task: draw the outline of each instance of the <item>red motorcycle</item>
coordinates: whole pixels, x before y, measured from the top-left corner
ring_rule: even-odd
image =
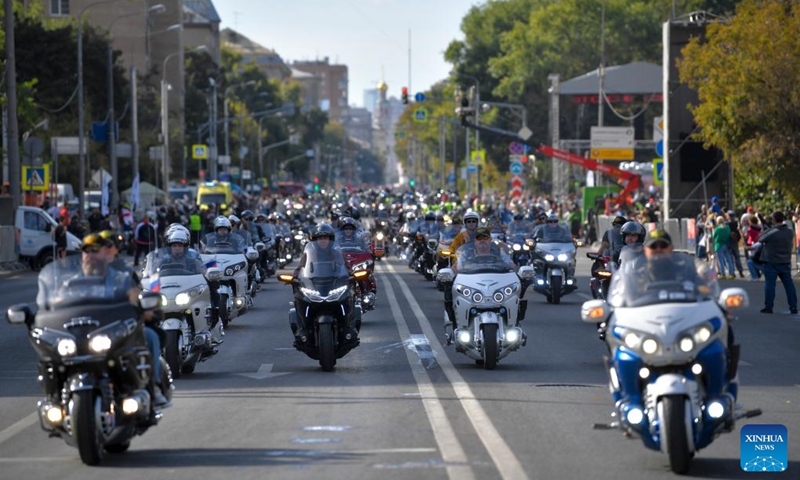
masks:
[[[372,251],[355,245],[341,245],[339,248],[345,260],[347,268],[352,272],[359,270],[365,270],[369,272],[366,277],[357,281],[357,296],[360,298],[362,307],[364,311],[374,310],[377,291],[377,284],[374,272],[375,257]]]

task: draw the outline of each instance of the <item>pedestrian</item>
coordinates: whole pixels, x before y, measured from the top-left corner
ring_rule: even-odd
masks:
[[[797,315],[797,295],[795,286],[792,279],[791,270],[791,264],[794,247],[794,238],[792,230],[785,223],[785,217],[783,211],[775,211],[772,215],[771,221],[773,226],[762,233],[756,246],[760,244],[762,249],[761,258],[764,264],[763,269],[765,280],[765,303],[761,313],[771,314],[773,311],[777,278],[780,278],[785,290],[791,313]]]
[[[733,258],[730,251],[730,237],[731,231],[726,222],[725,218],[720,215],[715,219],[716,226],[713,231],[713,241],[719,267],[719,272],[720,278],[735,279],[735,270]]]
[[[156,242],[157,234],[156,230],[151,221],[150,215],[146,214],[143,218],[142,222],[138,224],[134,232],[134,237],[136,244],[136,250],[134,260],[134,267],[138,267],[140,254],[144,253],[145,256],[156,248],[157,244]]]
[[[728,218],[727,224],[730,230],[730,234],[729,249],[736,269],[739,273],[739,278],[744,278],[742,261],[741,260],[740,246],[742,238],[741,229],[734,211],[731,210],[727,212]]]
[[[67,243],[67,228],[65,225],[65,221],[64,217],[58,216],[57,219],[58,225],[53,231],[53,237],[55,245],[55,259],[62,259],[66,257]]]
[[[750,273],[750,277],[751,281],[756,281],[762,278],[762,261],[757,263],[753,257],[753,247],[758,241],[758,239],[762,232],[762,227],[757,216],[751,215],[749,218],[749,224],[745,240],[745,250],[747,253],[747,258],[746,262]]]

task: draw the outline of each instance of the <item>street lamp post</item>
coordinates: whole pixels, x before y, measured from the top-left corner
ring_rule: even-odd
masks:
[[[226,87],[223,93],[224,121],[225,152],[225,155],[229,157],[230,155],[229,121],[228,102],[228,91],[232,89],[238,88],[244,86],[255,85],[256,82],[253,80],[248,81]]]
[[[479,80],[474,75],[452,71],[450,73],[453,75],[464,77],[474,80],[475,84],[475,124],[480,125],[480,87]],[[466,142],[467,150],[466,154],[467,156],[467,165],[471,165],[469,142],[469,134],[467,131],[467,138]],[[480,130],[475,130],[475,150],[479,151],[480,134]],[[476,191],[480,194],[480,167],[479,167],[476,184]],[[467,193],[469,193],[469,180],[467,180]],[[469,174],[467,174],[467,179],[469,179]]]
[[[166,80],[166,69],[169,59],[182,53],[180,50],[166,56],[163,62],[161,85],[161,102],[162,142],[162,183],[163,191],[168,195],[169,187],[169,165],[170,161],[169,148],[169,121],[168,98],[168,92],[169,86]],[[206,45],[201,45],[191,50],[192,52],[207,51]]]
[[[109,38],[107,53],[108,79],[108,141],[109,161],[111,172],[111,189],[109,203],[115,211],[118,207],[119,202],[118,161],[116,152],[115,124],[114,91],[113,78],[113,43],[112,30],[114,23],[118,20],[134,16],[141,15],[141,11],[118,16],[111,21],[108,28]],[[163,4],[158,4],[152,6],[147,9],[146,14],[164,12],[166,9]]]

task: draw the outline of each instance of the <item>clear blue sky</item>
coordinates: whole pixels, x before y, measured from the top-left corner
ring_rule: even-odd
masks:
[[[399,97],[402,86],[408,86],[408,33],[411,28],[411,92],[426,90],[435,82],[447,77],[452,66],[444,61],[443,54],[451,40],[464,38],[460,28],[461,20],[472,5],[482,3],[477,0],[213,0],[222,21],[222,28],[233,28],[259,44],[275,50],[285,61],[322,59],[327,56],[331,63],[347,64],[349,71],[349,101],[351,105],[363,106],[363,90],[374,87],[381,78],[381,69],[383,65],[390,96]]]

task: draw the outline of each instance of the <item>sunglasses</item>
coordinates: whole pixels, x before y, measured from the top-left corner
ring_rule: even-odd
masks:
[[[668,248],[669,244],[665,242],[656,242],[647,247],[653,250],[662,250]]]
[[[489,236],[478,236],[477,235],[476,240],[489,240],[492,238]]]
[[[550,224],[556,224],[559,222],[556,220],[548,220],[547,223]]]
[[[103,247],[102,246],[98,244],[99,245],[88,245],[81,248],[82,252],[87,253],[96,253],[100,252]]]
[[[478,221],[476,220],[467,220],[463,223],[478,223]]]

